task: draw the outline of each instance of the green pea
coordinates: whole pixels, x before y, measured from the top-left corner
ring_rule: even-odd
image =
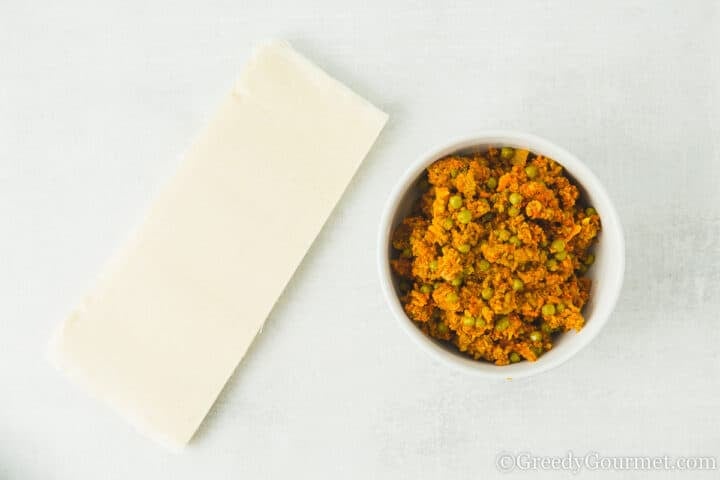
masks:
[[[538,170],[536,166],[532,165],[529,165],[525,167],[525,169],[526,175],[531,179],[536,177],[538,173]]]
[[[508,215],[511,217],[517,216],[520,212],[520,211],[517,207],[513,206],[511,206],[508,210]]]
[[[451,219],[453,218],[446,218],[443,223],[443,227],[447,230],[451,230],[454,225],[454,221]]]
[[[538,342],[542,340],[542,333],[538,331],[532,331],[529,336],[530,340],[534,342]]]
[[[470,251],[471,247],[469,244],[462,244],[457,247],[457,248],[459,252],[463,253],[467,253]]]
[[[510,203],[515,206],[521,203],[523,199],[523,198],[519,193],[515,192],[514,192],[510,194],[509,199]]]
[[[539,346],[532,346],[531,349],[535,354],[537,357],[541,356],[543,352],[543,348]]]
[[[554,259],[548,259],[546,263],[546,268],[547,266],[548,270],[553,271],[557,270],[558,264],[557,266],[557,261]]]
[[[452,285],[456,287],[460,286],[461,285],[463,280],[462,279],[461,277],[455,277],[451,282]]]
[[[472,215],[470,211],[466,209],[463,209],[458,213],[457,218],[461,223],[465,224],[469,223],[472,219]]]
[[[551,244],[551,250],[555,252],[560,252],[565,250],[565,242],[561,239],[555,239]]]
[[[457,176],[458,172],[458,170],[456,169],[452,169],[450,173],[451,177],[454,178]]]
[[[515,278],[512,282],[512,287],[514,291],[519,291],[523,289],[524,285],[524,284],[521,279]]]
[[[492,190],[496,189],[498,183],[496,178],[495,177],[491,177],[487,179],[485,183],[488,188]]]
[[[593,264],[595,260],[595,256],[593,254],[589,254],[586,258],[584,263],[589,266]]]
[[[520,246],[521,242],[517,236],[514,235],[509,238],[509,243],[517,247],[518,246]]]
[[[451,292],[446,295],[446,300],[451,303],[455,303],[458,302],[459,298],[456,292]]]
[[[515,155],[515,151],[513,148],[509,147],[503,147],[501,148],[501,152],[500,154],[502,158],[507,160],[511,158]]]
[[[516,352],[512,352],[509,356],[509,359],[511,363],[516,363],[520,361],[521,359],[521,358]]]
[[[401,255],[406,258],[410,258],[412,256],[412,252],[410,248],[404,248]]]
[[[551,316],[555,314],[556,310],[555,305],[549,303],[542,306],[542,314],[545,316]]]
[[[455,195],[450,197],[449,202],[449,206],[454,209],[457,209],[461,207],[463,203],[462,199],[459,195]]]
[[[486,324],[485,320],[483,318],[479,317],[476,319],[475,326],[476,328],[480,329],[485,328]]]
[[[552,328],[548,323],[544,322],[541,325],[541,329],[544,333],[548,334],[552,333],[553,329]]]
[[[557,313],[561,313],[565,310],[565,306],[563,303],[560,303],[556,304],[556,309]]]
[[[481,295],[483,299],[488,300],[492,298],[494,293],[494,292],[493,288],[489,287],[482,289]]]
[[[565,251],[560,251],[555,254],[555,258],[560,261],[563,261],[567,256],[567,252]]]
[[[473,327],[475,324],[475,319],[471,316],[464,316],[463,319],[463,325],[467,327]]]
[[[429,264],[429,268],[432,272],[433,271],[437,270],[438,266],[438,261],[436,260],[432,260]]]
[[[443,334],[448,332],[448,326],[443,322],[439,322],[437,325],[437,329],[439,333],[443,333]]]
[[[429,294],[432,290],[432,286],[428,284],[425,284],[421,286],[420,291],[425,294]]]
[[[477,264],[479,270],[483,272],[487,272],[490,268],[490,264],[487,260],[483,259],[481,259]]]
[[[590,207],[586,208],[585,212],[587,216],[592,216],[597,214],[597,212],[593,207]]]
[[[499,319],[495,324],[495,330],[498,331],[502,331],[506,330],[509,326],[509,317],[505,316]]]
[[[509,231],[502,229],[495,232],[497,237],[502,241],[508,241],[511,235]]]

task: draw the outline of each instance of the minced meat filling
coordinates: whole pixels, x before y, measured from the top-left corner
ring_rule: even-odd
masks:
[[[562,167],[551,159],[525,150],[503,147],[472,155],[450,155],[435,162],[428,168],[423,193],[411,213],[395,230],[391,241],[398,254],[391,261],[393,270],[400,278],[401,301],[407,313],[427,335],[451,343],[469,356],[503,365],[526,359],[533,361],[552,347],[554,333],[583,327],[584,319],[581,311],[589,296],[590,280],[582,276],[595,259],[590,251],[600,229],[600,218],[593,208],[578,205],[579,190],[563,173]]]

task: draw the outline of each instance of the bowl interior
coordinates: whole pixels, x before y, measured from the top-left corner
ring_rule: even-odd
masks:
[[[579,350],[593,338],[604,324],[612,309],[618,295],[624,269],[624,246],[620,226],[614,209],[597,178],[582,164],[570,154],[543,140],[532,137],[519,139],[508,135],[497,135],[496,138],[469,140],[457,142],[446,148],[436,151],[425,157],[409,172],[391,200],[395,200],[386,226],[383,250],[386,265],[385,272],[390,274],[389,282],[393,291],[390,299],[396,314],[404,317],[408,333],[425,347],[442,359],[462,368],[502,377],[519,377],[545,370],[561,363]],[[425,169],[435,161],[449,154],[464,154],[484,151],[491,147],[504,146],[526,149],[552,158],[563,166],[566,174],[580,190],[580,202],[594,207],[600,215],[602,228],[594,248],[596,260],[586,274],[592,281],[590,298],[582,310],[587,323],[581,331],[562,333],[556,337],[553,348],[534,362],[525,361],[506,366],[497,366],[488,362],[476,361],[465,356],[452,346],[427,336],[405,315],[399,300],[399,281],[389,268],[389,260],[392,254],[391,233],[411,211],[413,205],[422,194],[420,185]]]

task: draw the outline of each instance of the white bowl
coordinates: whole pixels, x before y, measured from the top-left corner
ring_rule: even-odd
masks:
[[[616,211],[603,186],[590,169],[572,154],[548,141],[533,135],[509,131],[485,131],[453,142],[422,155],[404,175],[390,195],[381,220],[378,244],[378,259],[381,284],[390,307],[402,327],[417,344],[432,356],[464,371],[487,377],[506,378],[517,378],[533,375],[560,365],[590,343],[607,321],[617,301],[623,280],[625,261],[625,248],[622,228]],[[563,166],[566,172],[580,189],[582,198],[595,208],[600,215],[602,228],[595,246],[595,262],[586,275],[593,280],[590,299],[582,310],[587,324],[578,332],[571,331],[561,334],[555,340],[553,348],[544,354],[535,362],[524,361],[506,366],[498,366],[488,362],[474,360],[457,351],[453,346],[444,344],[425,335],[406,315],[399,300],[398,283],[390,268],[391,234],[395,228],[409,212],[412,205],[419,195],[419,182],[425,169],[435,161],[451,153],[483,150],[490,146],[524,148],[551,158]]]

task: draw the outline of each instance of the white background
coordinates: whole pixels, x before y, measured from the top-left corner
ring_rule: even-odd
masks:
[[[31,479],[452,478],[478,479],[496,475],[495,456],[501,451],[554,455],[597,451],[605,455],[720,455],[720,190],[720,4],[708,1],[498,2],[355,2],[352,6],[329,0],[305,5],[291,0],[204,2],[41,2],[0,0],[0,479]],[[226,94],[255,42],[271,37],[285,38],[309,58],[390,114],[391,120],[269,318],[266,326],[187,450],[173,456],[134,432],[124,421],[55,372],[43,357],[51,332],[86,291],[110,254],[121,244],[163,182],[173,173],[180,155]],[[567,364],[533,379],[489,382],[451,370],[421,352],[396,325],[381,295],[375,265],[375,243],[380,213],[391,186],[420,153],[452,137],[483,128],[511,128],[540,134],[572,151],[597,173],[615,202],[626,230],[628,264],[624,289],[614,315],[600,336]],[[585,472],[583,478],[641,478],[643,474]],[[516,478],[556,478],[548,472],[520,475]],[[682,474],[682,478],[710,478],[718,473]],[[661,472],[652,478],[681,478]]]

